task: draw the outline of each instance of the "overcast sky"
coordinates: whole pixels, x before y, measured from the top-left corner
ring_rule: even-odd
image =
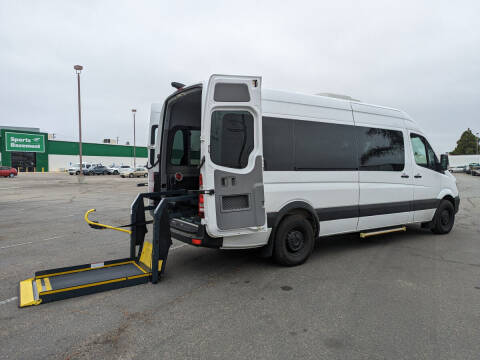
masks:
[[[0,0],[0,125],[40,127],[42,131],[57,134],[57,139],[76,140],[78,134],[74,64],[82,64],[82,101],[84,141],[98,142],[105,138],[120,137],[120,144],[133,139],[131,108],[137,108],[137,140],[140,145],[146,142],[150,103],[162,101],[173,90],[169,82],[176,81],[188,84],[207,78],[212,73],[262,75],[264,87],[309,93],[328,92],[346,94],[366,102],[399,108],[410,114],[429,135],[434,147],[441,152],[452,150],[461,133],[468,127],[480,132],[480,1],[313,1],[123,1],[18,1]]]

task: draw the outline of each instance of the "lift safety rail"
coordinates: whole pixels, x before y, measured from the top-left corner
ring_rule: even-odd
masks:
[[[150,282],[157,283],[161,274],[165,271],[166,261],[171,244],[170,225],[170,217],[179,214],[173,214],[169,204],[194,201],[198,199],[198,192],[182,190],[161,192],[140,193],[131,205],[131,223],[122,227],[130,227],[130,230],[103,224],[91,220],[87,217],[96,209],[88,210],[84,218],[93,229],[112,229],[130,234],[130,256],[127,258],[41,271],[37,271],[33,277],[19,282],[19,307],[23,307],[95,293]],[[153,222],[153,231],[152,242],[145,240],[147,226]],[[152,199],[159,203],[155,206],[144,206],[144,199]],[[154,209],[153,220],[146,221],[145,211]]]

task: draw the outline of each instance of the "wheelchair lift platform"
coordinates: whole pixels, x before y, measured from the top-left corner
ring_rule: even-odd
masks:
[[[169,225],[169,217],[168,204],[174,202],[191,201],[197,198],[199,194],[187,194],[183,191],[151,193],[140,193],[131,206],[131,224],[126,225],[130,230],[103,224],[90,220],[88,216],[94,209],[87,211],[84,218],[93,229],[111,229],[130,234],[130,257],[98,263],[87,264],[46,270],[36,272],[34,277],[19,282],[19,307],[24,307],[110,290],[152,282],[157,283],[165,267],[171,240]],[[153,242],[145,241],[148,223],[153,223]],[[143,205],[145,198],[158,200],[158,206],[152,207]],[[145,221],[145,211],[155,209],[152,221]]]

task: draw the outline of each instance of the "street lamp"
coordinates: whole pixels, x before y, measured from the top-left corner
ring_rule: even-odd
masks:
[[[81,123],[81,112],[80,81],[80,74],[84,67],[80,65],[76,65],[75,64],[74,69],[77,75],[77,79],[78,101],[78,113],[79,135],[79,153],[80,167],[80,171],[79,176],[83,176],[82,154],[82,133],[81,128],[82,130]]]
[[[136,143],[135,126],[135,121],[136,109],[132,109],[133,119],[133,125],[134,123],[133,131],[134,129],[133,136],[134,134],[133,149],[134,165],[134,169],[136,169]]]

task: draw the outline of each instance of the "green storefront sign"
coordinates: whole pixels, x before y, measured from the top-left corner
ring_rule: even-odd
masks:
[[[25,152],[32,152],[45,153],[45,134],[34,134],[11,132],[5,132],[5,147],[6,151]]]

